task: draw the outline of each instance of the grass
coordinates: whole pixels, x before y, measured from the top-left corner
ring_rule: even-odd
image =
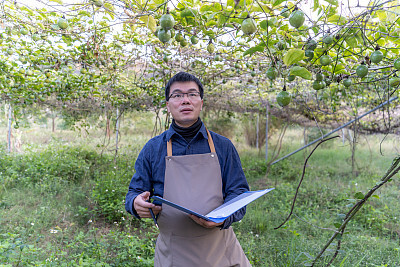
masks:
[[[34,125],[21,131],[23,143],[20,153],[0,154],[0,266],[151,266],[157,233],[151,220],[136,220],[124,212],[123,199],[132,174],[135,157],[151,134],[153,122],[148,114],[133,113],[126,116],[122,124],[119,157],[114,159],[114,138],[104,139],[104,129],[101,124],[89,130],[89,135],[58,129],[54,134],[45,128],[38,128]],[[312,147],[306,149],[271,166],[268,173],[265,161],[265,152],[246,146],[239,127],[233,140],[239,149],[243,167],[252,190],[273,187],[277,188],[248,206],[246,215],[242,221],[232,225],[245,252],[254,266],[307,266],[329,239],[335,226],[354,203],[354,195],[358,192],[367,192],[384,175],[392,160],[399,152],[399,136],[387,136],[384,141],[382,135],[361,136],[356,151],[356,176],[351,170],[351,150],[348,142],[341,139],[334,139],[318,148],[308,161],[305,175],[291,219],[280,229],[274,230],[288,215],[305,160]],[[378,197],[371,199],[349,224],[342,238],[342,244],[338,257],[331,266],[400,266],[400,229],[399,174],[394,179],[377,192]],[[284,138],[280,157],[302,146],[303,129],[291,126]],[[316,266],[325,266],[336,247],[332,244]],[[273,135],[270,142],[270,151],[276,142]],[[316,131],[309,129],[308,132],[313,139]],[[6,140],[4,134],[0,140]]]

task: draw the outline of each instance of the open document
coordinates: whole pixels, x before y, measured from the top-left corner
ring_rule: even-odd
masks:
[[[205,215],[201,214],[176,204],[160,197],[156,196],[152,196],[152,198],[182,211],[189,214],[195,215],[206,220],[211,221],[218,223],[222,222],[232,214],[243,207],[260,197],[274,189],[273,187],[268,189],[261,190],[255,191],[248,191],[241,194],[229,201],[223,204],[212,211]]]

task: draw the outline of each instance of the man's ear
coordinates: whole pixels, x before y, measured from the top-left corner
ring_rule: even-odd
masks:
[[[170,112],[169,107],[169,102],[167,101],[166,103],[167,111]]]

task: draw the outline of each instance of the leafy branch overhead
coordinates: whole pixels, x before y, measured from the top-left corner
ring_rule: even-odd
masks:
[[[368,108],[397,93],[400,80],[397,76],[400,65],[398,53],[400,23],[398,19],[399,8],[395,1],[375,2],[365,6],[347,7],[347,2],[329,1],[313,1],[311,8],[306,1],[238,1],[214,2],[192,1],[179,2],[154,0],[150,1],[86,0],[79,1],[59,0],[47,1],[13,1],[5,0],[0,2],[2,14],[0,33],[0,93],[2,98],[22,108],[36,104],[62,108],[70,108],[88,98],[95,99],[99,108],[106,106],[117,106],[129,109],[147,109],[154,105],[163,106],[162,88],[171,75],[180,70],[192,72],[203,80],[210,96],[219,91],[225,91],[231,103],[244,109],[265,109],[264,102],[277,103],[276,97],[282,91],[286,91],[290,100],[284,102],[298,113],[310,108],[326,114],[340,114],[355,105]]]

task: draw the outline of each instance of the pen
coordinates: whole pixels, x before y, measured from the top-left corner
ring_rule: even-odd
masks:
[[[150,207],[149,210],[152,217],[156,227],[159,229],[159,227],[155,216],[154,213]]]

